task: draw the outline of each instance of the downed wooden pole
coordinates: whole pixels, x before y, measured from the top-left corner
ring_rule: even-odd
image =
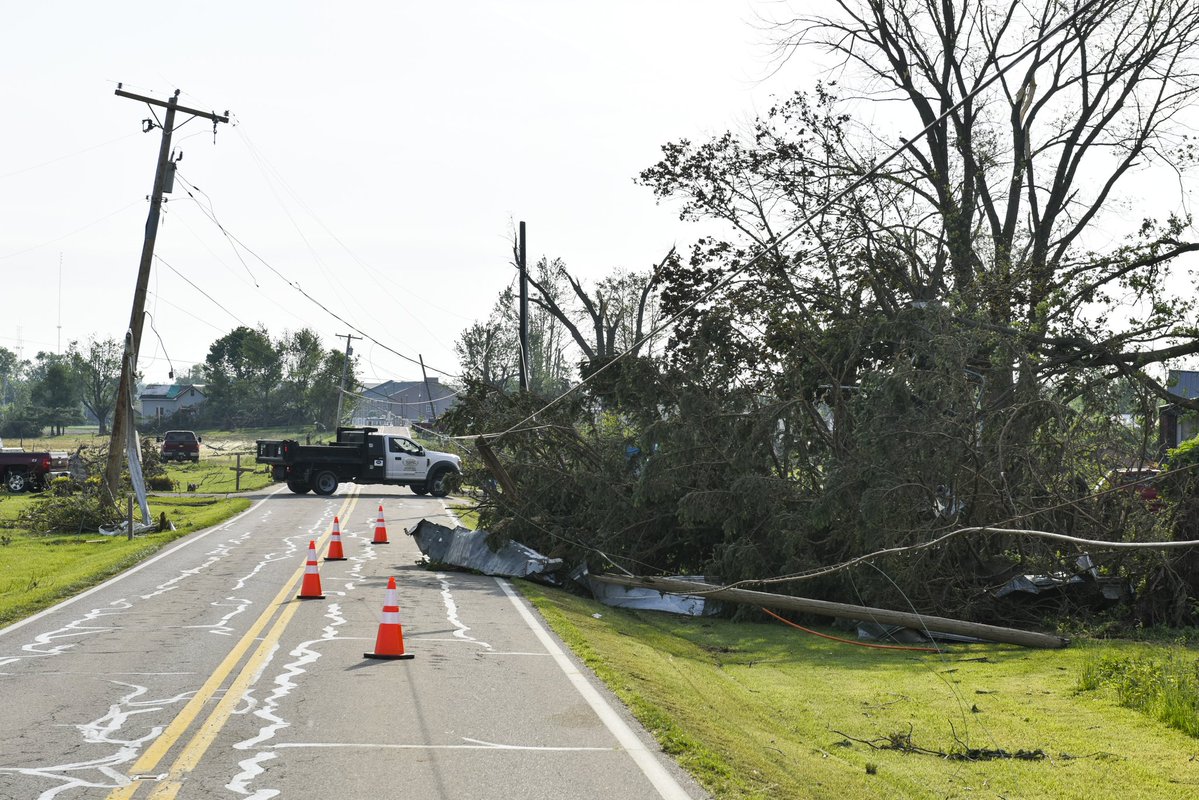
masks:
[[[666,578],[644,578],[592,574],[590,578],[600,582],[629,587],[651,588],[666,593],[696,595],[734,602],[835,617],[868,620],[878,623],[898,625],[916,630],[948,633],[1035,648],[1058,649],[1068,646],[1071,641],[1064,637],[1010,628],[926,615],[734,588],[727,588],[710,584]]]
[[[516,502],[517,492],[515,486],[506,470],[501,463],[484,436],[478,436],[475,441],[476,446],[487,468],[500,485],[510,502]]]

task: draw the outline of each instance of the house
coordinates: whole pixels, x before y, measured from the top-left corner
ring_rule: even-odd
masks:
[[[1159,409],[1160,441],[1162,452],[1176,447],[1181,443],[1199,435],[1199,413],[1174,404],[1166,404]],[[1199,398],[1199,371],[1177,370],[1170,370],[1166,386],[1174,394],[1190,399]]]
[[[142,418],[146,420],[163,420],[182,414],[191,413],[195,407],[205,402],[204,386],[192,384],[149,384],[144,387],[138,396]]]
[[[352,424],[373,426],[405,424],[400,420],[429,422],[431,418],[430,395],[432,399],[432,411],[438,418],[456,404],[456,391],[434,378],[428,378],[427,388],[425,381],[403,381],[391,380],[368,387],[362,390],[352,415]]]

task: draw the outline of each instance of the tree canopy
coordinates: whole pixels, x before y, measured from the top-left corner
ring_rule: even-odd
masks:
[[[1163,399],[1195,407],[1162,384],[1160,364],[1199,352],[1193,285],[1182,257],[1199,248],[1182,213],[1137,202],[1144,170],[1179,176],[1192,166],[1193,147],[1182,115],[1194,96],[1199,11],[1177,0],[1096,0],[1075,5],[923,0],[837,0],[828,14],[780,21],[774,30],[782,54],[820,46],[841,63],[837,80],[785,97],[742,131],[670,143],[638,179],[659,197],[708,230],[684,255],[665,259],[645,284],[663,317],[676,319],[664,354],[636,353],[633,336],[616,341],[608,286],[589,294],[561,266],[556,288],[535,283],[537,306],[562,321],[582,357],[585,382],[565,400],[512,396],[478,384],[448,421],[456,432],[507,431],[494,445],[513,464],[514,494],[488,483],[484,522],[537,547],[646,570],[696,570],[748,582],[814,573],[821,591],[844,600],[893,602],[897,586],[912,602],[986,615],[990,589],[1017,573],[1071,569],[1077,553],[994,535],[964,537],[847,577],[823,568],[878,550],[916,545],[962,527],[1048,529],[1102,539],[1155,539],[1179,530],[1178,506],[1160,514],[1103,481],[1115,470],[1157,458],[1153,415]],[[1159,560],[1105,560],[1102,568],[1145,580]],[[1173,571],[1172,592],[1198,596],[1196,573]],[[1182,607],[1171,600],[1140,610],[1148,619]]]

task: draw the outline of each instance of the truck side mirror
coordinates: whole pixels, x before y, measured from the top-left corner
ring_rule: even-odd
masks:
[[[163,437],[159,436],[155,437],[155,442],[159,443],[163,442]]]
[[[197,443],[203,442],[202,441],[202,437],[198,436],[197,437]]]

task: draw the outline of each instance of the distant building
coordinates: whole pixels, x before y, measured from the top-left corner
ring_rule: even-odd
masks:
[[[197,406],[205,402],[204,386],[192,384],[151,384],[145,386],[138,396],[142,418],[146,420],[161,420],[188,413]]]
[[[1180,443],[1199,435],[1199,413],[1174,404],[1168,404],[1159,408],[1160,434],[1161,447],[1163,451],[1177,447]],[[1199,398],[1199,371],[1170,370],[1166,386],[1173,393],[1189,399]]]
[[[352,415],[352,424],[373,426],[402,425],[404,420],[430,422],[430,393],[432,397],[432,409],[439,418],[456,403],[455,391],[435,378],[429,378],[427,390],[425,381],[399,381],[391,380],[367,387],[361,391]]]

